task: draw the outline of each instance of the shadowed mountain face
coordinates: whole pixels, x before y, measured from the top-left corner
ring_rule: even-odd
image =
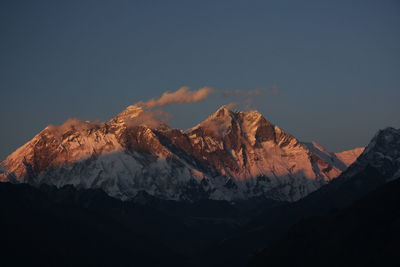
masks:
[[[388,182],[400,178],[400,129],[387,128],[378,132],[364,151],[359,157],[345,172],[328,184],[304,198],[296,202],[278,207],[266,208],[261,215],[244,226],[233,235],[211,248],[207,254],[213,256],[221,261],[216,260],[216,266],[223,264],[234,266],[239,266],[247,261],[263,249],[269,246],[274,241],[288,231],[293,224],[306,218],[318,216],[324,216],[333,210],[342,209],[348,207],[356,200]]]
[[[346,154],[346,160],[341,160],[340,156],[329,152],[316,143],[305,144],[266,120],[261,114],[255,111],[246,113],[235,111],[222,107],[204,121],[195,127],[186,131],[171,128],[154,117],[152,112],[136,106],[131,106],[106,123],[83,122],[71,119],[59,127],[49,126],[17,150],[1,163],[4,170],[0,177],[1,181],[24,182],[35,184],[48,184],[58,186],[73,185],[79,188],[101,188],[111,196],[125,200],[134,198],[141,190],[162,199],[183,200],[213,199],[230,201],[261,197],[284,201],[295,201],[309,194],[336,177],[353,161],[362,150]]]
[[[295,225],[279,240],[252,260],[249,266],[327,266],[335,267],[344,266],[400,266],[400,261],[398,254],[400,231],[400,180],[397,179],[369,194],[345,209],[333,212],[323,217],[314,217],[303,220]]]

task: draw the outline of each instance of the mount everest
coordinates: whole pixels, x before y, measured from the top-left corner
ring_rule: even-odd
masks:
[[[60,126],[48,126],[27,143],[6,158],[1,164],[0,180],[18,183],[45,184],[58,186],[72,185],[78,188],[100,188],[111,196],[124,200],[132,199],[141,191],[162,199],[183,200],[211,199],[232,201],[260,197],[283,201],[295,201],[306,196],[340,175],[362,152],[363,147],[340,153],[331,153],[315,142],[303,143],[277,126],[270,123],[257,111],[243,112],[231,110],[223,106],[198,125],[185,131],[172,128],[158,120],[142,107],[132,105],[106,123],[83,122],[72,118]]]

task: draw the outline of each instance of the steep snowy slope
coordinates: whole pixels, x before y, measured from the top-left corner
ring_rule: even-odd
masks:
[[[244,199],[249,196],[262,195],[283,200],[297,200],[315,190],[341,173],[341,166],[336,166],[325,160],[302,144],[295,138],[267,121],[260,113],[253,111],[246,113],[234,111],[222,107],[203,122],[185,133],[186,141],[182,142],[184,134],[174,138],[169,137],[165,138],[172,141],[166,146],[184,153],[199,162],[198,166],[208,166],[219,174],[229,178],[233,181],[225,191],[234,192],[234,195]],[[217,198],[222,196],[212,195]]]
[[[171,128],[154,117],[152,112],[133,105],[128,108],[106,123],[83,122],[73,119],[68,121],[61,126],[49,126],[9,156],[1,164],[6,171],[0,175],[0,180],[36,184],[45,183],[60,186],[71,184],[77,187],[90,188],[101,188],[110,195],[122,199],[132,199],[138,192],[143,191],[160,198],[182,200],[192,200],[203,198],[234,200],[261,196],[278,200],[294,201],[307,195],[337,176],[346,168],[346,164],[339,159],[332,153],[327,152],[315,143],[312,147],[302,143],[292,136],[266,120],[260,113],[253,111],[247,113],[230,110],[223,106],[203,122],[193,128],[186,131]]]
[[[351,165],[360,155],[364,150],[366,148],[362,147],[359,147],[357,148],[336,153],[335,152],[335,156],[347,166],[347,167]]]
[[[310,142],[312,143],[303,143],[308,149],[322,158],[326,161],[333,165],[337,167],[342,171],[346,170],[358,157],[363,151],[365,149],[362,147],[360,147],[336,153],[330,152],[325,148],[319,144],[315,142]]]
[[[188,181],[193,178],[191,170],[159,143],[157,136],[145,123],[138,125],[129,126],[131,118],[134,118],[144,111],[139,108],[130,107],[108,123],[96,124],[71,120],[59,127],[48,127],[11,155],[2,164],[7,168],[7,177],[3,176],[3,180],[20,181],[28,182],[33,184],[44,183],[60,186],[71,184],[77,187],[90,188],[101,188],[112,196],[125,199],[135,196],[138,191],[145,190],[154,195],[166,198],[179,199],[181,194],[180,187],[187,187]]]

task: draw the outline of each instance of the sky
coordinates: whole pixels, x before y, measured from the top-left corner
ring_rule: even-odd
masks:
[[[14,1],[2,0],[0,4],[0,160],[4,158],[50,124],[60,125],[69,118],[106,121],[133,103],[160,97],[165,91],[174,92],[183,86],[195,90],[205,87],[213,89],[213,93],[198,102],[178,104],[162,107],[172,115],[169,125],[185,129],[194,126],[224,104],[238,101],[240,110],[257,109],[269,120],[303,141],[316,141],[331,151],[338,151],[366,145],[378,130],[388,126],[400,128],[400,1],[383,0],[343,1],[237,1],[233,0],[173,1]],[[246,93],[226,94],[222,92],[255,92],[262,92],[257,94]]]

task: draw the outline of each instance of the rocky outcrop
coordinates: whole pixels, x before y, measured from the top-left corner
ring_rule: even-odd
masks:
[[[1,165],[4,170],[0,175],[1,181],[25,182],[36,184],[46,183],[61,186],[69,184],[84,188],[100,188],[112,196],[123,199],[134,198],[138,192],[146,192],[151,195],[165,199],[190,200],[197,198],[222,199],[231,201],[256,197],[262,197],[288,201],[295,201],[309,194],[339,175],[351,162],[349,154],[336,154],[328,152],[316,143],[308,144],[299,142],[296,138],[269,122],[257,111],[246,112],[233,111],[223,106],[197,126],[186,131],[171,128],[153,116],[152,112],[137,106],[130,106],[107,123],[83,122],[73,119],[60,126],[49,126],[9,156]],[[346,155],[346,161],[340,160],[341,155]]]

